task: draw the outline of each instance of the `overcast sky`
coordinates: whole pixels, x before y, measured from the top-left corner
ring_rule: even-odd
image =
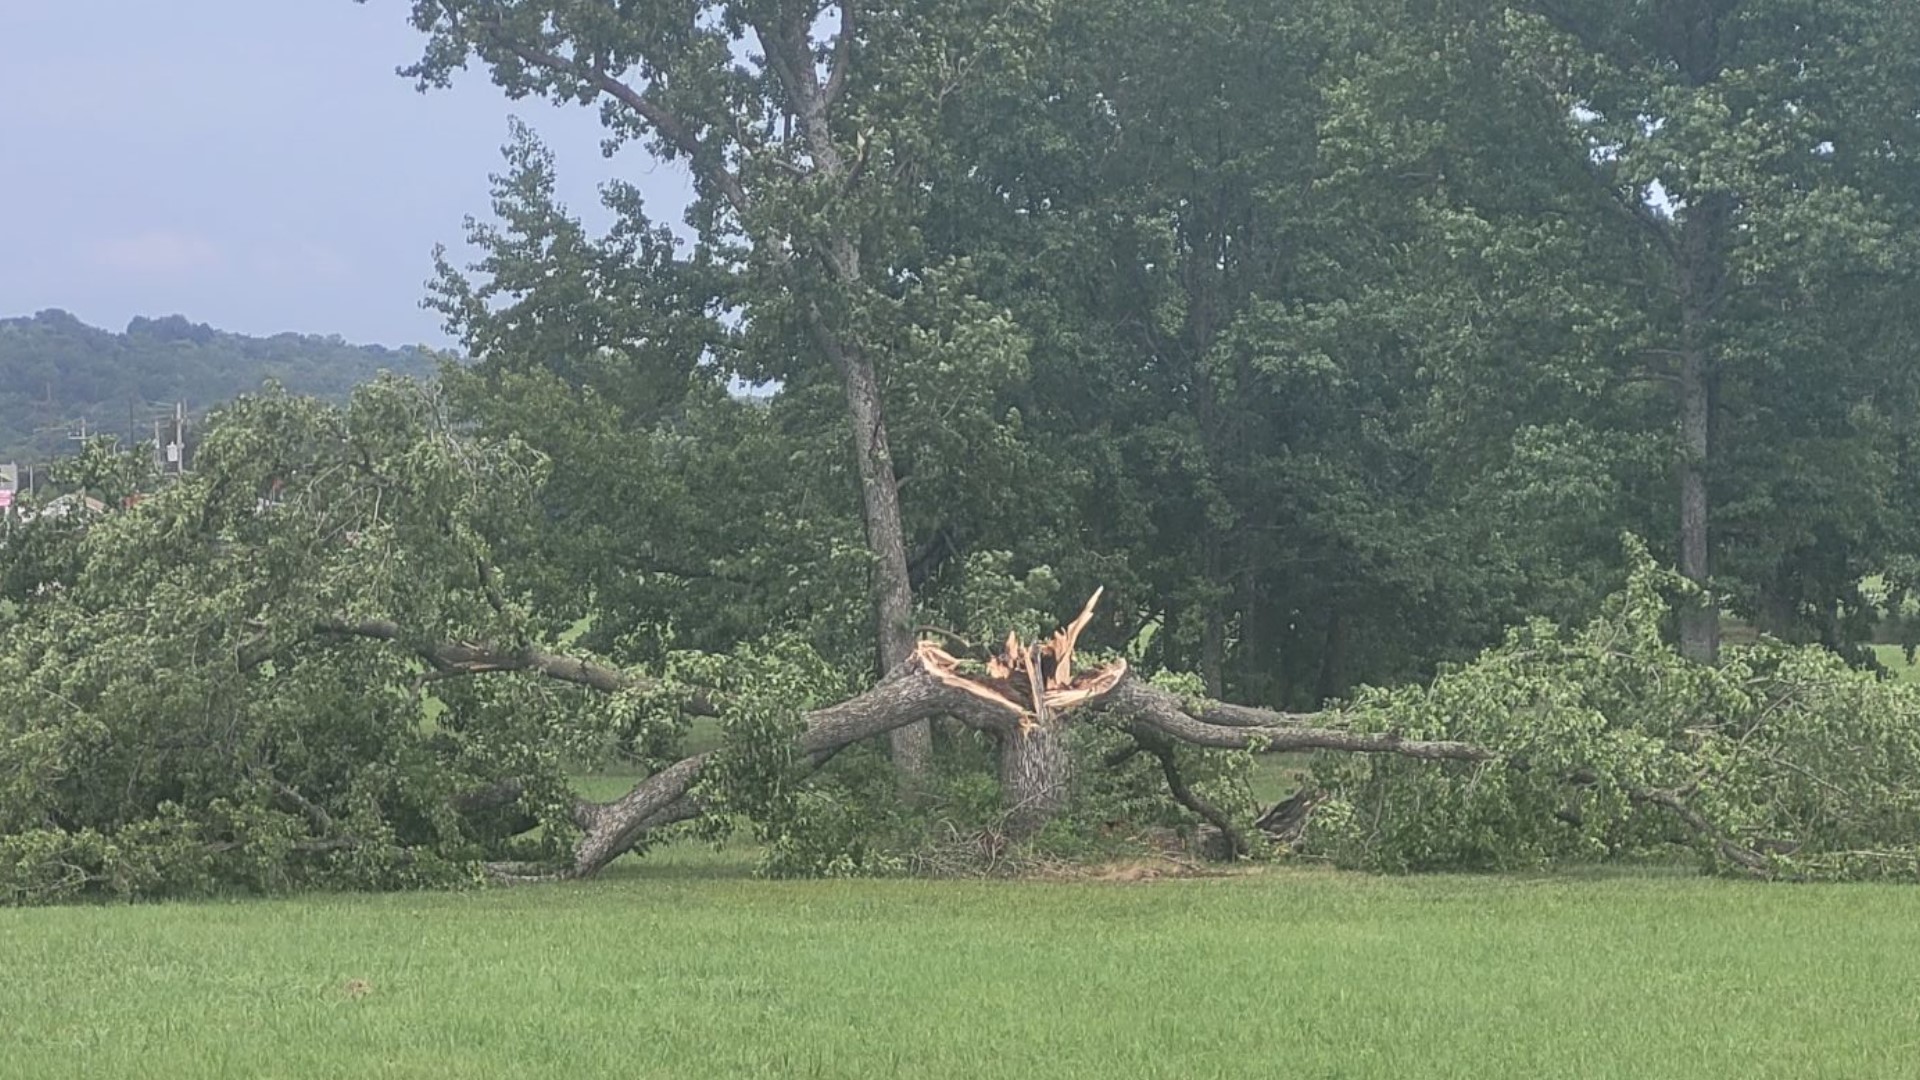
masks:
[[[355,342],[448,344],[435,315],[420,308],[435,242],[460,248],[463,214],[488,214],[488,174],[499,170],[510,114],[532,123],[558,155],[563,199],[593,221],[599,182],[620,174],[648,193],[652,217],[677,223],[689,191],[684,175],[630,147],[611,162],[601,158],[595,110],[508,99],[476,69],[447,90],[421,94],[393,69],[416,58],[423,39],[408,24],[403,0],[0,0],[0,317],[62,307],[90,323],[119,331],[132,316],[175,314],[244,333],[337,333]]]

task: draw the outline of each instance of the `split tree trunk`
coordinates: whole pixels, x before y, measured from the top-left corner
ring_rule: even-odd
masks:
[[[1137,746],[1162,754],[1176,741],[1211,748],[1289,752],[1315,750],[1392,754],[1422,761],[1503,764],[1499,751],[1463,742],[1406,738],[1394,732],[1367,732],[1317,724],[1329,717],[1293,715],[1214,701],[1191,701],[1134,678],[1123,660],[1075,675],[1073,643],[1090,620],[1098,592],[1078,618],[1041,645],[1026,646],[1010,635],[1005,649],[981,666],[968,665],[926,641],[868,692],[808,714],[793,747],[803,767],[819,767],[846,746],[937,716],[946,716],[1000,739],[1009,826],[1023,835],[1041,827],[1064,807],[1072,784],[1068,715],[1097,714],[1102,722],[1133,734]],[[569,866],[493,865],[489,868],[500,881],[590,877],[663,827],[695,817],[704,810],[695,786],[711,756],[700,753],[640,780],[626,795],[610,802],[576,801],[572,816],[582,832]],[[316,624],[315,633],[404,643],[441,678],[517,671],[608,692],[651,686],[646,677],[534,648],[497,647],[475,642],[423,642],[389,621],[337,619]],[[1766,874],[1766,860],[1719,831],[1687,802],[1687,792],[1635,788],[1628,796],[1670,810],[1738,865]],[[497,813],[523,796],[522,784],[510,777],[452,800],[452,809],[463,814]],[[1167,779],[1175,798],[1213,820],[1191,790],[1182,793],[1176,769],[1169,767]],[[1297,833],[1312,800],[1301,798],[1288,831]],[[705,695],[693,695],[685,704],[702,713],[716,706]],[[1504,768],[1527,769],[1525,760],[1504,760]],[[243,650],[256,665],[267,656]]]
[[[1427,759],[1486,760],[1493,755],[1462,744],[1407,741],[1398,737],[1301,726],[1303,718],[1214,701],[1197,713],[1173,695],[1131,679],[1124,660],[1076,673],[1074,649],[1102,594],[1097,590],[1078,617],[1044,642],[1028,646],[1013,636],[983,665],[970,665],[923,641],[871,690],[845,702],[810,713],[796,749],[816,767],[848,744],[947,715],[998,740],[1007,830],[1014,836],[1032,835],[1066,808],[1074,781],[1069,711],[1098,709],[1145,744],[1160,748],[1169,738],[1214,748],[1319,749],[1395,753]],[[698,754],[639,781],[625,796],[610,802],[577,801],[572,817],[583,832],[570,867],[525,874],[519,867],[495,866],[502,879],[591,876],[659,828],[695,817],[704,809],[693,790],[710,756]],[[506,648],[471,642],[413,642],[410,646],[438,678],[518,671],[609,693],[651,687],[645,676],[532,647]],[[414,639],[392,621],[336,619],[315,624],[316,633],[404,643]],[[508,779],[462,797],[456,807],[463,815],[495,812],[520,798],[521,785]],[[688,713],[712,716],[724,704],[698,693],[681,702]],[[268,654],[242,650],[248,664],[259,664]],[[1175,799],[1193,807],[1193,795],[1174,788]]]

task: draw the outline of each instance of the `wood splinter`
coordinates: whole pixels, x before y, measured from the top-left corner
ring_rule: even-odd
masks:
[[[924,670],[938,682],[974,696],[1009,714],[1023,732],[1052,721],[1056,713],[1097,700],[1118,685],[1128,669],[1123,659],[1095,668],[1076,678],[1072,670],[1076,640],[1089,624],[1104,588],[1095,590],[1078,616],[1044,641],[1029,645],[1021,642],[1017,634],[1010,632],[1002,649],[988,658],[984,677],[960,672],[961,661],[930,641],[922,640],[916,650]]]

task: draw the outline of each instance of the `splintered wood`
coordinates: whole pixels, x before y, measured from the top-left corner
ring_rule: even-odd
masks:
[[[988,702],[1010,714],[1024,730],[1048,721],[1057,713],[1099,698],[1117,685],[1127,670],[1123,660],[1092,669],[1076,678],[1073,671],[1074,651],[1078,636],[1090,622],[1103,589],[1096,589],[1077,618],[1043,641],[1029,645],[1010,632],[1002,650],[987,658],[984,676],[965,674],[960,669],[961,661],[927,640],[919,643],[917,653],[924,669],[936,680]]]

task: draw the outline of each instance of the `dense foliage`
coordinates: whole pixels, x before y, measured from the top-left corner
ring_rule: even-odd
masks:
[[[568,572],[656,587],[621,610],[648,621],[664,591],[696,597],[674,623],[717,640],[783,615],[755,572],[796,573],[836,612],[859,601],[844,558],[862,556],[861,474],[843,448],[843,388],[790,308],[820,281],[775,273],[755,256],[805,198],[810,226],[858,234],[869,279],[850,297],[884,393],[915,602],[938,612],[968,551],[1011,551],[1017,567],[1051,566],[1077,595],[1104,585],[1158,665],[1200,673],[1214,693],[1296,709],[1465,658],[1525,617],[1584,618],[1619,575],[1618,532],[1636,531],[1748,625],[1845,650],[1871,631],[1876,609],[1859,587],[1878,574],[1901,597],[1915,537],[1916,290],[1920,285],[1916,16],[1896,6],[1764,0],[1628,15],[1602,5],[1476,3],[1368,10],[1326,0],[1311,4],[906,5],[856,13],[852,115],[829,124],[836,147],[868,165],[840,183],[808,174],[805,147],[763,100],[780,82],[762,59],[772,21],[840,39],[793,4],[661,8],[646,19],[591,19],[566,5],[482,3],[455,34],[438,4],[415,14],[435,34],[422,79],[447,80],[468,48],[509,91],[592,95],[577,66],[543,69],[522,55],[637,55],[632,90],[653,70],[678,72],[648,109],[710,125],[704,148],[759,200],[740,212],[712,185],[688,217],[697,239],[677,245],[629,188],[607,193],[621,224],[597,239],[552,198],[552,160],[525,129],[510,149],[492,220],[470,230],[487,257],[467,273],[444,263],[435,301],[487,374],[461,404],[475,418],[553,449],[573,483],[552,495],[584,545]],[[706,401],[732,378],[783,380],[764,414],[720,428]],[[611,128],[681,162],[686,148],[605,94]],[[740,494],[726,514],[692,506],[661,469],[668,444],[675,474]],[[626,438],[673,417],[688,438]],[[1683,383],[1698,376],[1703,434]],[[732,66],[706,64],[736,34]]]
[[[380,383],[361,390],[350,410],[281,395],[242,400],[211,426],[194,471],[127,513],[18,522],[7,540],[5,650],[0,662],[0,890],[17,899],[95,890],[131,894],[326,884],[386,887],[470,875],[483,835],[451,811],[449,798],[506,772],[531,784],[559,784],[556,760],[566,746],[542,728],[546,714],[525,704],[543,688],[496,681],[461,689],[457,708],[435,725],[413,683],[422,666],[405,651],[320,631],[341,616],[406,614],[443,632],[479,619],[488,629],[513,625],[486,603],[477,580],[475,518],[511,522],[524,516],[536,474],[508,447],[451,441],[429,393],[404,383]]]
[[[433,355],[421,349],[350,345],[339,338],[285,333],[262,339],[214,329],[176,315],[155,319],[135,317],[121,334],[91,327],[66,312],[52,309],[29,317],[0,319],[0,460],[42,464],[73,449],[67,438],[81,429],[150,441],[153,420],[183,402],[196,417],[210,406],[274,380],[291,391],[342,402],[352,388],[384,370],[411,376],[429,375],[437,365]]]
[[[1659,856],[1681,845],[1695,850],[1710,869],[1803,876],[1920,877],[1920,797],[1911,780],[1920,773],[1920,687],[1851,669],[1829,650],[1771,642],[1729,648],[1718,667],[1683,658],[1663,633],[1681,586],[1633,545],[1638,564],[1625,590],[1609,598],[1594,621],[1571,631],[1537,620],[1511,632],[1501,645],[1424,686],[1365,692],[1351,706],[1360,727],[1460,739],[1501,750],[1501,761],[1465,767],[1431,765],[1392,758],[1321,758],[1315,778],[1331,794],[1311,833],[1311,846],[1343,863],[1377,869],[1505,869]]]
[[[1208,712],[1208,699],[1323,713],[1367,753],[1316,761],[1317,808],[1298,849],[1377,869],[1498,868],[1695,849],[1713,866],[1761,874],[1915,875],[1916,701],[1857,664],[1873,624],[1920,586],[1920,9],[1859,0],[1484,1],[1426,4],[779,2],[589,5],[533,0],[420,0],[423,87],[482,71],[507,93],[599,105],[608,133],[694,175],[688,240],[654,220],[634,187],[607,187],[614,225],[597,236],[555,198],[554,155],[517,126],[469,267],[441,256],[429,300],[474,360],[434,389],[383,380],[342,408],[275,392],[242,401],[212,427],[194,471],[126,513],[38,521],[6,539],[0,662],[0,827],[11,896],[447,881],[505,865],[564,863],[568,845],[650,843],[668,823],[749,824],[778,873],[910,870],[946,835],[998,836],[1026,732],[944,731],[931,774],[864,746],[802,746],[807,710],[856,696],[927,632],[977,661],[1009,631],[1044,632],[1104,588],[1085,647],[1126,658]],[[1094,709],[1053,767],[1073,798],[1028,844],[1072,845],[1152,825],[1252,835],[1245,756],[1204,753]],[[246,351],[228,337],[168,319],[128,331],[204,365]],[[567,771],[613,759],[643,774],[626,801],[576,804]],[[102,493],[154,484],[100,446],[75,464]],[[53,315],[0,327],[0,341],[72,330]],[[1767,635],[1722,651],[1722,625]]]

